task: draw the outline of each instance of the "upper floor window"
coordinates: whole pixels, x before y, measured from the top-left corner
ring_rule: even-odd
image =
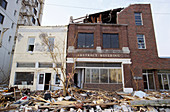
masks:
[[[37,11],[34,7],[34,14],[37,15]]]
[[[143,25],[142,20],[142,13],[137,12],[133,15],[135,15],[135,21],[136,25]]]
[[[139,49],[146,49],[145,40],[145,39],[144,35],[140,34],[137,35],[138,48]]]
[[[5,10],[7,6],[7,1],[5,0],[0,0],[0,6],[4,8]]]
[[[78,36],[77,44],[77,48],[94,48],[94,34],[92,33],[79,33]]]
[[[4,14],[3,16],[0,12],[0,23],[3,24],[4,18]]]
[[[34,44],[35,38],[29,38],[28,41],[28,51],[29,51],[33,52],[34,48]]]
[[[19,0],[16,0],[16,2],[17,4]]]
[[[15,9],[14,14],[15,17],[17,13],[17,12]]]
[[[35,20],[36,21],[34,17],[32,17],[32,23],[35,24]]]
[[[103,48],[119,48],[119,38],[118,34],[103,34]]]
[[[54,46],[54,38],[48,38],[48,47],[47,51],[49,52],[53,52]]]

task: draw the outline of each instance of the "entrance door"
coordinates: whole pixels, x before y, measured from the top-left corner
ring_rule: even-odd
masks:
[[[45,73],[40,73],[42,74],[38,74],[37,83],[37,90],[44,90],[44,82],[45,78],[43,77],[45,77]]]
[[[52,88],[50,88],[51,77],[51,73],[45,73],[45,83],[44,90],[48,90]]]
[[[46,90],[51,89],[48,87],[50,87],[51,73],[40,73],[39,75],[38,73],[37,84],[37,90]]]

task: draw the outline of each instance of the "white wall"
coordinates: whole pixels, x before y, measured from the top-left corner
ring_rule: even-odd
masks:
[[[41,34],[45,34],[49,37],[53,37],[55,38],[54,43],[55,46],[58,46],[60,53],[59,53],[58,49],[54,49],[54,53],[57,54],[63,54],[61,55],[56,55],[58,62],[64,62],[64,66],[66,69],[66,48],[67,30],[67,26],[56,26],[52,27],[40,26],[21,26],[20,28],[19,26],[18,35],[19,35],[17,39],[14,55],[13,61],[11,74],[10,81],[10,86],[14,86],[15,74],[15,72],[34,72],[34,84],[31,86],[27,86],[32,90],[36,90],[37,78],[38,73],[50,73],[52,74],[51,78],[52,80],[52,84],[55,84],[55,74],[56,72],[51,68],[52,69],[48,68],[17,68],[16,66],[17,62],[32,62],[36,63],[43,62],[48,62],[53,63],[53,61],[51,57],[50,58],[50,53],[46,51],[41,51],[37,48],[41,48],[42,46],[42,42],[40,36]],[[35,37],[35,43],[34,41],[35,48],[34,46],[34,51],[31,53],[27,51],[28,47],[28,38],[31,37]],[[20,84],[19,88],[25,87],[21,85]],[[60,75],[62,73],[60,69],[59,70]],[[62,56],[62,60],[61,58]]]

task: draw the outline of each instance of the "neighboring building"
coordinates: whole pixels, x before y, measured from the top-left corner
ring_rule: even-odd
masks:
[[[54,89],[59,88],[56,86],[62,86],[62,84],[59,79],[58,74],[62,77],[63,76],[60,67],[61,65],[64,69],[62,70],[65,70],[66,66],[66,50],[67,30],[67,26],[20,26],[18,32],[18,36],[14,53],[14,56],[12,65],[12,69],[10,79],[10,86],[17,86],[20,88],[29,88],[32,90],[48,90],[49,88],[49,84],[50,84],[52,88],[50,89]],[[43,39],[45,36],[48,41],[50,46],[51,46],[49,50],[48,46],[44,43]],[[53,53],[55,58],[57,59],[53,60],[50,54]],[[57,68],[58,69],[58,73],[57,73],[53,68]]]
[[[13,55],[13,51],[15,47],[15,41],[17,37],[16,35],[18,26],[22,25],[27,26],[37,26],[41,25],[42,15],[44,4],[44,0],[0,0],[0,55],[1,53],[0,58],[0,84],[3,83],[7,83],[9,79],[9,75],[11,70],[11,66]]]
[[[106,90],[117,91],[123,91],[142,90],[170,90],[170,59],[160,58],[158,56],[155,36],[153,24],[152,15],[150,4],[135,4],[123,9],[120,8],[97,13],[88,15],[74,20],[72,16],[68,27],[67,54],[67,73],[71,73],[72,69],[70,68],[75,67],[74,83],[78,86],[82,88],[97,88]]]
[[[14,39],[16,31],[18,18],[19,15],[20,5],[21,2],[20,1],[16,2],[16,0],[0,0],[0,84],[2,83],[6,83],[9,78],[10,68],[11,70],[10,66],[12,58],[12,51],[14,43]]]

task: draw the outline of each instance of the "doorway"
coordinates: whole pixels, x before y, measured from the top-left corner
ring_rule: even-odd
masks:
[[[40,73],[39,75],[38,73],[37,84],[37,90],[47,90],[52,89],[50,87],[51,77],[51,73]]]
[[[51,77],[51,73],[45,73],[45,81],[44,90],[49,90],[50,88]]]

